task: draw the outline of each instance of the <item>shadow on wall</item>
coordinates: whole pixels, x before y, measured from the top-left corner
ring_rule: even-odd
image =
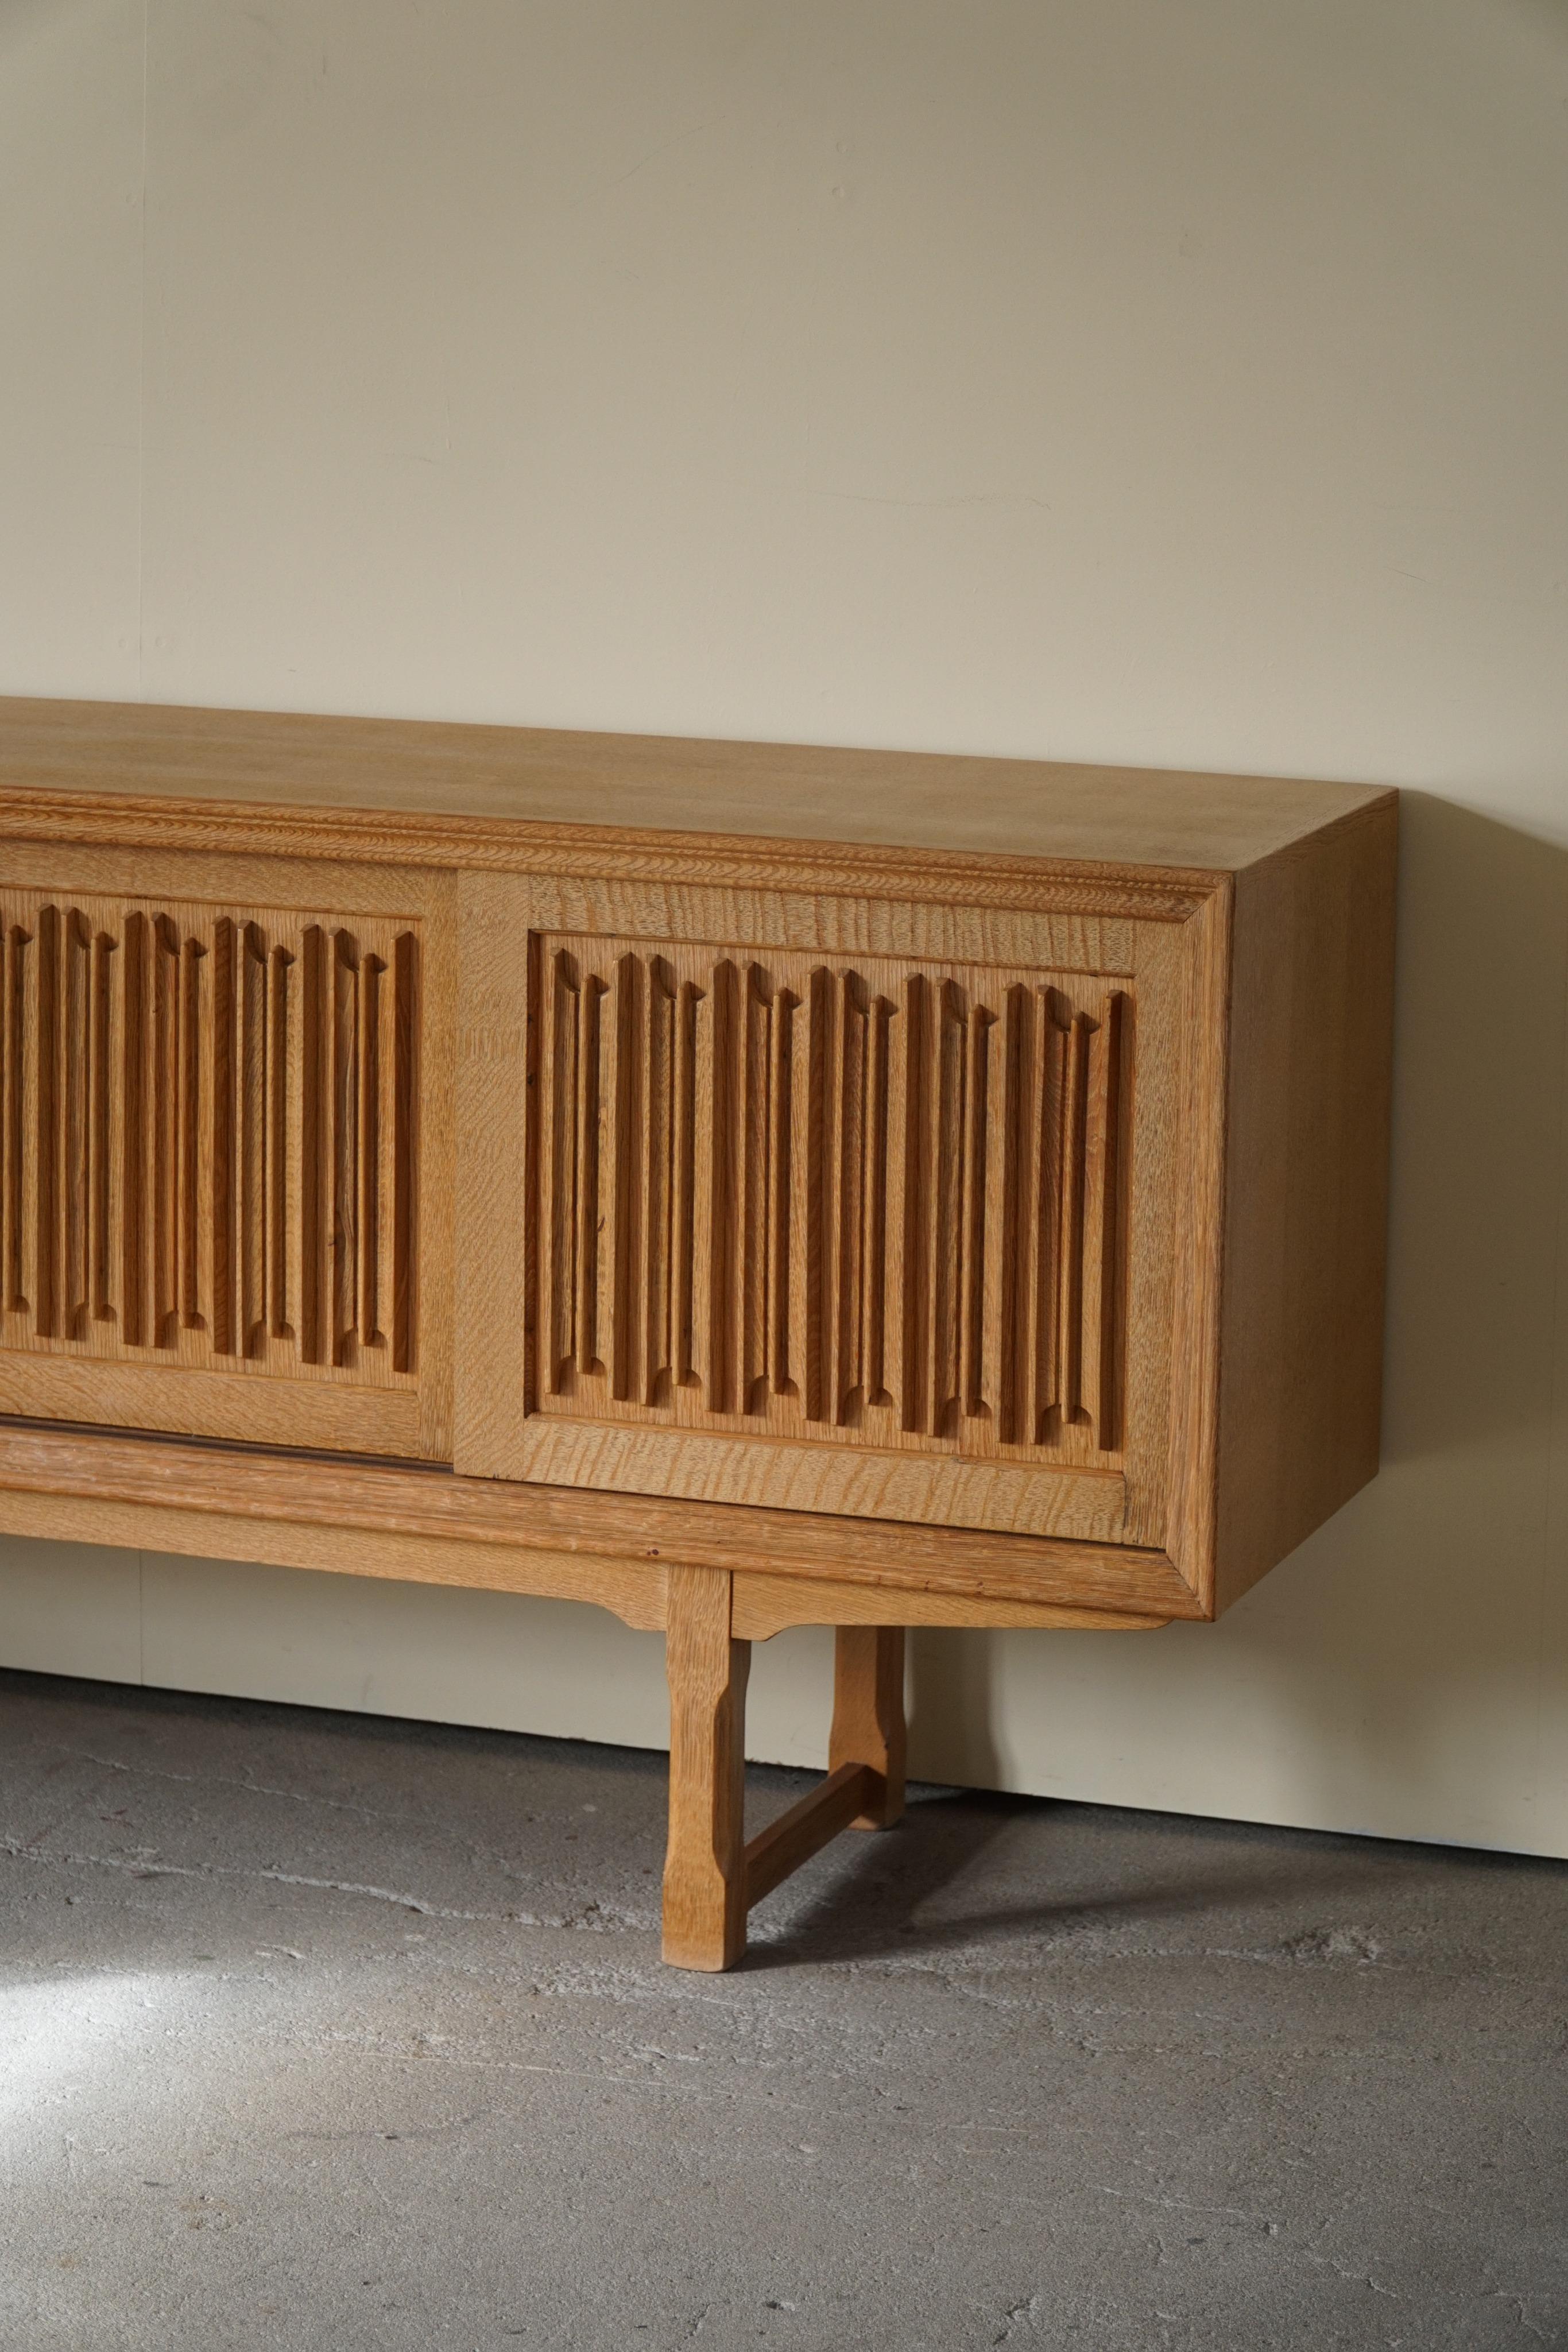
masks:
[[[1176,1627],[1155,1635],[926,1633],[914,1643],[911,1770],[933,1779],[1005,1788],[1022,1776],[1071,1795],[1081,1778],[1113,1797],[1117,1753],[1134,1755],[1145,1790],[1151,1738],[1186,1744],[1167,1800],[1178,1807],[1401,1831],[1402,1790],[1411,1791],[1410,1819],[1432,1820],[1434,1783],[1454,1782],[1445,1810],[1457,1838],[1490,1836],[1477,1780],[1532,1773],[1568,1836],[1568,1799],[1549,1797],[1552,1707],[1568,1696],[1568,1599],[1561,1528],[1551,1523],[1554,1382],[1561,1388],[1559,1261],[1568,1181],[1563,1121],[1568,1005],[1568,852],[1424,793],[1404,794],[1392,1206],[1383,1459],[1379,1478],[1215,1627]],[[1207,1746],[1221,1759],[1209,1783],[1191,1759]]]
[[[988,1789],[1006,1788],[1009,1780],[995,1727],[993,1634],[916,1628],[907,1637],[908,1742],[911,1774],[924,1780]]]

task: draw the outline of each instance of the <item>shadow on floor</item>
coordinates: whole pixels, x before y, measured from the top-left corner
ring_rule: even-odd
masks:
[[[1144,1813],[983,1792],[951,1790],[918,1796],[899,1825],[883,1834],[846,1836],[810,1868],[833,1874],[820,1893],[800,1894],[784,1927],[768,1935],[769,1906],[788,1902],[784,1889],[758,1907],[747,1968],[790,1968],[953,1950],[1017,1934],[1060,1936],[1099,1924],[1170,1921],[1264,1905],[1311,1906],[1364,1894],[1369,1903],[1393,1873],[1455,1870],[1509,1874],[1542,1868],[1537,1857],[1444,1849],[1241,1822]],[[1062,1893],[1008,1902],[1009,1872],[997,1848],[1013,1828],[1033,1832],[1027,1878],[1038,1865],[1040,1827],[1053,1813],[1061,1820]],[[1084,1886],[1085,1841],[1103,1842],[1109,1830],[1116,1850],[1115,1865],[1092,1889]],[[953,1891],[971,1875],[978,1881],[972,1903]],[[1176,1874],[1170,1869],[1173,1832],[1184,1850]],[[988,1878],[998,1899],[985,1899]]]

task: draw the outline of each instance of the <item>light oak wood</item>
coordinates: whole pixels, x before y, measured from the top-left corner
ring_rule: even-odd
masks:
[[[750,1644],[731,1637],[729,1574],[676,1565],[668,1571],[666,1654],[671,1707],[670,1789],[667,1854],[663,1885],[663,1954],[672,1965],[711,1972],[733,1967],[744,1950],[747,1894],[744,1829],[745,1698]]]
[[[834,1706],[828,1771],[822,1781],[750,1841],[744,1841],[745,1705],[750,1644],[734,1631],[733,1579],[722,1573],[675,1567],[668,1572],[666,1654],[671,1705],[671,1801],[664,1898],[664,1954],[674,1965],[715,1972],[735,1966],[745,1951],[747,1911],[844,1829],[889,1827],[903,1812],[904,1784],[904,1637],[900,1627],[852,1627],[837,1634]]]
[[[114,1360],[91,1353],[31,1349],[0,1352],[0,1413],[11,1413],[280,1447],[315,1446],[355,1454],[419,1458],[427,1449],[420,1397],[411,1388],[311,1377],[311,1368],[299,1368],[293,1376],[238,1362],[210,1370],[154,1361]]]
[[[57,1495],[11,1489],[0,1493],[0,1532],[54,1540],[71,1540],[220,1561],[249,1563],[585,1602],[604,1608],[635,1629],[663,1633],[665,1623],[664,1570],[576,1549],[485,1544],[432,1533],[406,1533],[278,1516],[259,1526],[255,1518],[214,1508],[198,1514],[166,1503],[127,1503],[93,1495]],[[1048,1624],[1055,1612],[1040,1612]]]
[[[88,1392],[99,1364],[228,1370],[307,1388],[286,1439],[310,1432],[309,1382],[413,1393],[419,1350],[420,939],[418,926],[310,912],[0,888],[0,1342],[8,1352],[71,1361]],[[116,1418],[109,1382],[97,1418]],[[329,1412],[315,1442],[332,1444]]]
[[[736,1792],[747,1643],[799,1622],[841,1628],[831,1781],[767,1851],[804,1852],[847,1803],[887,1816],[902,1724],[892,1661],[904,1622],[1131,1628],[1214,1616],[1355,1491],[1377,1465],[1396,796],[1350,786],[779,747],[14,700],[0,704],[0,1527],[594,1600],[668,1635],[678,1733],[672,1934],[697,1966],[727,1966],[740,1948],[747,1874]]]
[[[1174,1118],[1186,1142],[1176,1179],[1172,1244],[1170,1308],[1171,1359],[1180,1374],[1172,1381],[1169,1407],[1167,1514],[1160,1532],[1169,1558],[1206,1615],[1213,1613],[1217,1532],[1217,1463],[1224,1216],[1227,1185],[1225,1083],[1228,1036],[1232,886],[1227,881],[1186,928],[1186,1014],[1184,1023],[1185,1047],[1175,1070]]]
[[[491,819],[499,824],[597,824],[968,850],[988,858],[1013,854],[1174,868],[1239,869],[1378,795],[1348,784],[1059,764],[1022,760],[197,709],[0,698],[0,774],[33,789]]]
[[[489,1410],[484,1449],[460,1448],[459,1467],[478,1475],[1155,1545],[1163,1540],[1169,1439],[1172,1213],[1181,1142],[1176,1115],[1185,988],[1181,937],[1169,924],[623,880],[591,887],[560,879],[512,884],[511,924],[532,939],[538,1013],[533,1024],[530,1157],[538,1248],[491,1267],[483,1314],[464,1343],[465,1376],[486,1399],[517,1398],[520,1333],[538,1335],[550,1361],[528,1370],[528,1412]],[[1118,1003],[1119,1093],[1100,1087],[1096,1115],[1115,1119],[1122,1139],[1107,1155],[1093,1120],[1065,1116],[1097,1067],[1095,1002]],[[1082,1394],[1047,1402],[1040,1384],[1105,1370],[1105,1446]],[[921,1392],[950,1358],[949,1431]],[[639,1394],[631,1360],[680,1334],[681,1363],[643,1362]],[[983,1094],[988,1108],[946,1154],[942,1117],[969,1118]],[[962,1181],[929,1186],[919,1171],[951,1158]],[[883,1402],[854,1375],[873,1349]],[[499,1093],[505,1079],[487,1064],[465,1081]],[[927,1064],[948,1074],[938,1089],[907,1081]],[[728,1390],[727,1411],[709,1393],[715,1371]]]
[[[876,1802],[874,1776],[864,1765],[848,1763],[832,1768],[823,1780],[747,1843],[743,1859],[746,1903],[749,1909],[842,1831],[856,1824],[867,1807]]]
[[[1376,1474],[1379,1449],[1389,1141],[1396,824],[1391,802],[1281,852],[1237,878],[1229,1038],[1218,1420],[1216,1455],[1215,1611],[1227,1607]]]
[[[489,1475],[505,1469],[517,1421],[525,1411],[529,1386],[530,1269],[533,1260],[528,1164],[529,940],[526,898],[513,877],[465,874],[458,878],[458,1018],[455,1069],[456,1164],[461,1172],[455,1205],[456,1303],[455,1307],[454,1458],[457,1469]]]
[[[1113,982],[993,969],[928,972],[891,959],[745,958],[614,938],[538,939],[538,1411],[630,1421],[662,1413],[693,1428],[754,1423],[759,1431],[926,1452],[942,1444],[988,1456],[1008,1446],[1022,1459],[1114,1460],[1124,1301],[1120,1247],[1128,991]]]
[[[861,1583],[792,1574],[762,1574],[737,1569],[735,1572],[731,1618],[737,1636],[760,1642],[792,1625],[879,1625],[894,1609],[902,1625],[1113,1632],[1157,1630],[1171,1621],[1168,1617],[1118,1610],[1082,1609]]]
[[[451,1453],[450,1055],[450,880],[230,860],[12,844],[0,868],[0,1408],[278,1443],[437,1457]]]
[[[1197,1614],[1196,1600],[1164,1557],[1104,1547],[892,1526],[719,1504],[651,1502],[643,1498],[536,1487],[408,1467],[15,1423],[0,1426],[0,1492],[83,1496],[190,1517],[199,1527],[214,1513],[249,1523],[255,1530],[247,1558],[267,1559],[271,1525],[300,1522],[455,1542],[472,1548],[476,1583],[497,1581],[483,1566],[486,1547],[666,1566],[672,1560],[756,1575],[758,1587],[799,1588],[816,1607],[822,1590],[862,1591],[885,1621],[889,1593],[915,1613],[907,1622],[975,1623],[974,1608],[985,1602],[1145,1619]],[[820,1616],[780,1618],[779,1622],[834,1621]],[[917,1612],[951,1608],[947,1618]],[[172,1548],[199,1550],[197,1539]]]
[[[662,1565],[575,1549],[475,1541],[461,1536],[361,1527],[341,1519],[271,1517],[265,1522],[213,1505],[201,1512],[156,1500],[130,1502],[93,1493],[9,1487],[0,1490],[0,1532],[206,1558],[579,1601],[603,1607],[635,1629],[664,1631],[666,1571]],[[840,1625],[868,1618],[890,1605],[886,1591],[828,1580],[735,1574],[734,1624],[737,1638],[760,1642],[794,1624]],[[1155,1630],[1166,1619],[899,1591],[896,1603],[910,1623],[1044,1630]]]
[[[514,1475],[538,1483],[777,1508],[933,1527],[944,1524],[1014,1535],[1059,1535],[1103,1544],[1115,1544],[1126,1526],[1126,1482],[1120,1471],[931,1460],[847,1442],[841,1452],[757,1433],[728,1436],[701,1431],[613,1427],[543,1415],[529,1418],[519,1444],[507,1450]]]
[[[856,1763],[869,1775],[852,1825],[867,1829],[890,1827],[904,1812],[905,1772],[904,1631],[902,1625],[840,1624],[835,1638],[835,1690],[829,1753],[830,1773]]]

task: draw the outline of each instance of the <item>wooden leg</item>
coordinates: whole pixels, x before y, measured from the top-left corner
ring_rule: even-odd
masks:
[[[744,1838],[745,1703],[751,1645],[731,1636],[732,1581],[729,1572],[673,1565],[667,1570],[666,1664],[672,1706],[668,1845],[664,1884],[663,1957],[671,1965],[715,1973],[736,1966],[745,1950],[747,1909],[844,1827],[888,1827],[901,1816],[904,1796],[904,1629],[896,1627],[841,1626],[836,1633],[834,1704],[827,1778],[749,1843]]]
[[[668,1843],[664,1882],[663,1956],[673,1966],[717,1972],[735,1966],[745,1949],[747,1905],[744,1825],[745,1700],[751,1644],[731,1639],[731,1577],[729,1571],[672,1565],[668,1570],[666,1661],[671,1706],[671,1742]]]
[[[830,1773],[849,1763],[865,1766],[873,1776],[873,1800],[850,1825],[861,1828],[885,1828],[899,1820],[904,1806],[905,1759],[905,1723],[904,1696],[904,1632],[902,1627],[840,1626],[836,1632],[834,1706],[830,1741]]]

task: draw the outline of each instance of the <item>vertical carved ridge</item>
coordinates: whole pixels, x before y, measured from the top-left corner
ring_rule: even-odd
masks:
[[[962,1342],[964,1210],[968,1174],[967,1153],[968,1104],[967,1028],[961,991],[954,982],[943,981],[936,992],[933,1194],[936,1211],[932,1276],[931,1434],[956,1435],[962,1402]]]
[[[695,1239],[697,1229],[697,1041],[700,992],[691,982],[683,982],[675,1000],[673,1072],[673,1193],[671,1217],[673,1243],[673,1369],[675,1386],[694,1387],[698,1378],[695,1359]]]
[[[36,958],[28,955],[35,938],[17,922],[5,929],[4,956],[4,1269],[5,1306],[12,1312],[29,1311],[28,1232],[26,1171],[32,1161],[26,1140],[29,1130],[26,1046],[35,1027],[32,1003]]]
[[[1040,1148],[1036,1304],[1036,1375],[1033,1436],[1040,1443],[1049,1435],[1051,1415],[1061,1408],[1064,1394],[1062,1354],[1064,1263],[1068,1242],[1066,1196],[1071,1164],[1068,1150],[1069,1060],[1068,1034],[1058,1016],[1058,992],[1049,988],[1040,992],[1036,1009],[1040,1033],[1039,1075]]]
[[[279,1358],[275,1369],[354,1370],[362,1349],[393,1344],[383,1372],[413,1370],[417,1219],[418,1002],[415,934],[281,917],[276,942],[256,917],[214,908],[152,908],[89,897],[74,904],[7,891],[0,900],[0,1304],[30,1328],[7,1331],[8,1345],[88,1348],[97,1357],[152,1348],[189,1364]],[[297,951],[305,987],[294,994]]]
[[[782,1326],[782,1354],[774,1385],[807,1417],[815,1388],[811,1349],[812,1224],[815,1181],[810,1154],[815,1124],[813,1017],[814,995],[812,980],[803,975],[800,990],[791,992],[787,1021],[780,1037],[782,1090],[779,1106],[780,1144],[786,1155],[787,1177],[781,1190],[779,1311]]]
[[[712,988],[710,1118],[708,1142],[709,1201],[701,1231],[710,1271],[706,1324],[708,1353],[707,1400],[710,1410],[726,1414],[736,1411],[742,1268],[737,1262],[744,1122],[743,1041],[739,979],[734,962],[727,958],[716,967]]]
[[[600,1209],[599,1193],[601,1054],[600,1040],[601,987],[597,979],[586,975],[578,999],[577,1086],[574,1100],[577,1124],[574,1261],[575,1290],[573,1323],[576,1371],[585,1375],[597,1371],[596,1325]]]
[[[982,1006],[971,1005],[960,1033],[965,1073],[962,1120],[962,1191],[960,1207],[960,1308],[958,1394],[960,1411],[972,1417],[988,1414],[990,1410],[984,1373],[989,1092],[988,1034],[993,1017]]]
[[[718,988],[716,978],[708,989],[693,992],[692,1107],[691,1386],[713,1410],[716,1408],[714,1364],[714,1307],[716,1276],[711,1242],[715,1213],[717,1064],[716,1040]]]
[[[302,1078],[294,982],[295,960],[282,946],[274,946],[267,967],[267,1016],[266,1165],[266,1208],[268,1236],[266,1303],[267,1334],[274,1341],[293,1339],[300,1258],[291,1244],[293,1214],[305,1196],[296,1179],[290,1139],[302,1132]]]
[[[1129,995],[1105,985],[1016,975],[923,971],[873,956],[855,965],[789,950],[772,956],[607,939],[543,937],[538,963],[538,1115],[530,1130],[541,1259],[535,1304],[547,1353],[540,1393],[545,1408],[700,1423],[705,1415],[865,1442],[1049,1452],[1082,1463],[1119,1444],[1125,1251]]]
[[[910,1022],[906,992],[903,1007],[892,997],[884,998],[884,1057],[886,1097],[879,1147],[885,1177],[881,1240],[883,1261],[877,1286],[882,1322],[881,1402],[894,1412],[898,1427],[905,1426],[906,1385],[911,1357],[905,1251],[911,1177],[907,1153]]]
[[[677,1131],[675,1071],[678,1003],[677,985],[666,959],[654,957],[648,971],[645,1144],[646,1245],[642,1308],[646,1340],[640,1398],[649,1407],[666,1401],[675,1375],[676,1343],[675,1244]]]
[[[833,1268],[828,1302],[832,1322],[831,1345],[834,1376],[831,1418],[840,1425],[858,1425],[866,1398],[863,1359],[867,1205],[866,1108],[869,1013],[864,985],[859,974],[852,971],[840,975],[836,992],[834,1097],[837,1133],[832,1169],[833,1202],[827,1244]]]
[[[213,953],[214,1008],[212,1200],[213,1263],[212,1267],[213,1342],[217,1352],[237,1354],[238,1163],[235,1134],[239,1108],[236,1067],[238,1008],[237,943],[235,924],[224,918],[215,925]]]
[[[930,987],[924,974],[907,979],[904,994],[903,1071],[904,1075],[904,1122],[901,1156],[904,1169],[903,1296],[901,1302],[904,1366],[901,1424],[905,1432],[925,1433],[927,1423],[930,1352],[929,1325],[931,1227],[930,1171]]]
[[[91,1052],[91,935],[81,911],[72,908],[62,926],[65,1012],[62,1034],[64,1119],[62,1141],[63,1244],[64,1289],[62,1303],[63,1335],[76,1340],[86,1337],[89,1313],[90,1202],[93,1178],[90,1096]]]
[[[772,1268],[769,1241],[774,1214],[773,1114],[775,1000],[762,968],[751,962],[746,967],[742,1008],[743,1095],[738,1108],[742,1160],[739,1173],[740,1320],[737,1408],[749,1414],[766,1410]]]
[[[341,1366],[353,1362],[357,1338],[359,1256],[361,1036],[361,961],[352,935],[340,929],[332,939],[331,1120],[331,1223],[330,1228],[331,1363]]]
[[[238,1044],[235,1060],[238,1097],[236,1121],[237,1321],[235,1340],[235,1353],[250,1358],[261,1353],[265,1337],[267,1217],[266,1139],[268,1095],[266,942],[258,926],[251,922],[241,928],[236,946],[236,1018]]]
[[[767,1381],[777,1397],[798,1398],[798,1349],[794,1340],[794,1250],[797,1227],[794,1108],[796,1012],[800,1000],[793,992],[781,986],[776,991],[770,1040],[769,1133],[768,1222],[769,1255]]]
[[[597,1211],[594,1232],[597,1262],[594,1281],[594,1370],[609,1382],[611,1394],[614,1394],[616,1324],[615,1319],[618,1164],[617,1143],[620,1046],[619,994],[613,968],[599,992],[597,1009],[598,1074]]]
[[[123,1102],[115,1086],[114,1034],[114,984],[117,941],[102,930],[92,933],[89,1024],[89,1314],[94,1322],[117,1320],[117,1297],[115,1240],[121,1153],[118,1150]]]
[[[397,1071],[398,1029],[396,982],[396,943],[384,953],[366,954],[365,1013],[362,1198],[365,1296],[361,1305],[364,1345],[392,1352],[394,1346],[398,1282],[398,1224],[396,1213],[401,1111]]]
[[[190,936],[183,940],[179,955],[178,1106],[178,1274],[180,1322],[185,1329],[201,1331],[209,1328],[204,1307],[205,1261],[210,1265],[210,1196],[201,1183],[205,1123],[210,1115],[209,1088],[204,1082],[204,1070],[212,1068],[210,987],[204,982],[207,951],[203,941]]]
[[[865,1402],[870,1408],[883,1408],[892,1402],[887,1383],[887,1312],[888,1150],[893,1007],[883,996],[874,995],[871,1000],[867,1024],[863,1130],[862,1324],[860,1351]]]
[[[577,1200],[580,1022],[576,966],[564,949],[549,960],[548,1004],[542,1041],[543,1069],[540,1097],[546,1131],[541,1145],[541,1180],[545,1195],[541,1252],[545,1297],[540,1323],[544,1358],[541,1387],[558,1394],[570,1387],[576,1357],[576,1249],[579,1221]]]
[[[1000,1263],[997,1270],[995,1312],[998,1334],[997,1399],[998,1436],[1006,1444],[1025,1443],[1032,1432],[1035,1316],[1036,1312],[1035,1251],[1040,1225],[1039,1063],[1036,1035],[1041,1017],[1027,988],[1016,983],[1007,992],[1004,1023],[1006,1108],[1001,1140]]]
[[[835,1061],[835,991],[831,973],[820,967],[810,975],[808,1098],[804,1161],[806,1171],[804,1279],[805,1412],[808,1420],[824,1422],[833,1419],[831,1291],[833,1270],[831,1172],[836,1127],[832,1078]]]
[[[394,1371],[413,1375],[417,1366],[418,1339],[421,1121],[423,1095],[419,942],[412,931],[399,933],[393,948],[394,1000],[393,1088],[395,1106],[395,1187],[393,1207],[392,1316],[392,1364]]]
[[[1075,1420],[1082,1411],[1086,1128],[1088,1105],[1089,1021],[1078,1013],[1067,1031],[1064,1094],[1061,1267],[1060,1282],[1059,1402],[1065,1418]]]
[[[1120,1391],[1118,1296],[1121,1246],[1120,1178],[1123,1014],[1124,999],[1118,992],[1108,997],[1103,1020],[1091,1034],[1087,1089],[1085,1162],[1085,1252],[1083,1316],[1083,1404],[1099,1446],[1111,1449],[1117,1442],[1117,1408]]]
[[[301,1097],[299,1122],[301,1203],[300,1350],[306,1362],[322,1364],[328,1358],[327,1325],[329,1309],[330,1181],[329,980],[326,937],[319,924],[307,929],[302,943],[301,1025],[300,1050]]]
[[[382,980],[385,966],[378,956],[367,951],[361,958],[360,974],[360,1024],[361,1067],[358,1108],[359,1124],[358,1167],[359,1293],[356,1334],[360,1347],[381,1346],[382,1278]],[[389,1103],[385,1124],[391,1125]]]
[[[619,959],[615,977],[613,1117],[612,1289],[611,1343],[612,1394],[625,1401],[645,1391],[653,1369],[649,1353],[644,1252],[653,1237],[644,1232],[650,1007],[643,961],[629,953]]]
[[[152,1343],[150,1323],[151,1249],[153,1212],[151,1181],[150,1098],[153,1078],[150,1016],[150,926],[139,910],[128,917],[124,936],[120,1091],[122,1114],[120,1246],[123,1273],[123,1334],[128,1344],[138,1347]]]
[[[173,1345],[177,1323],[177,1212],[179,1052],[179,943],[172,921],[160,915],[152,929],[149,1151],[152,1185],[151,1257],[151,1344],[161,1349]]]
[[[38,955],[37,1017],[36,1284],[37,1328],[43,1337],[54,1337],[58,1329],[61,1276],[61,1165],[63,1020],[61,1003],[61,918],[53,905],[40,908],[37,929]]]

